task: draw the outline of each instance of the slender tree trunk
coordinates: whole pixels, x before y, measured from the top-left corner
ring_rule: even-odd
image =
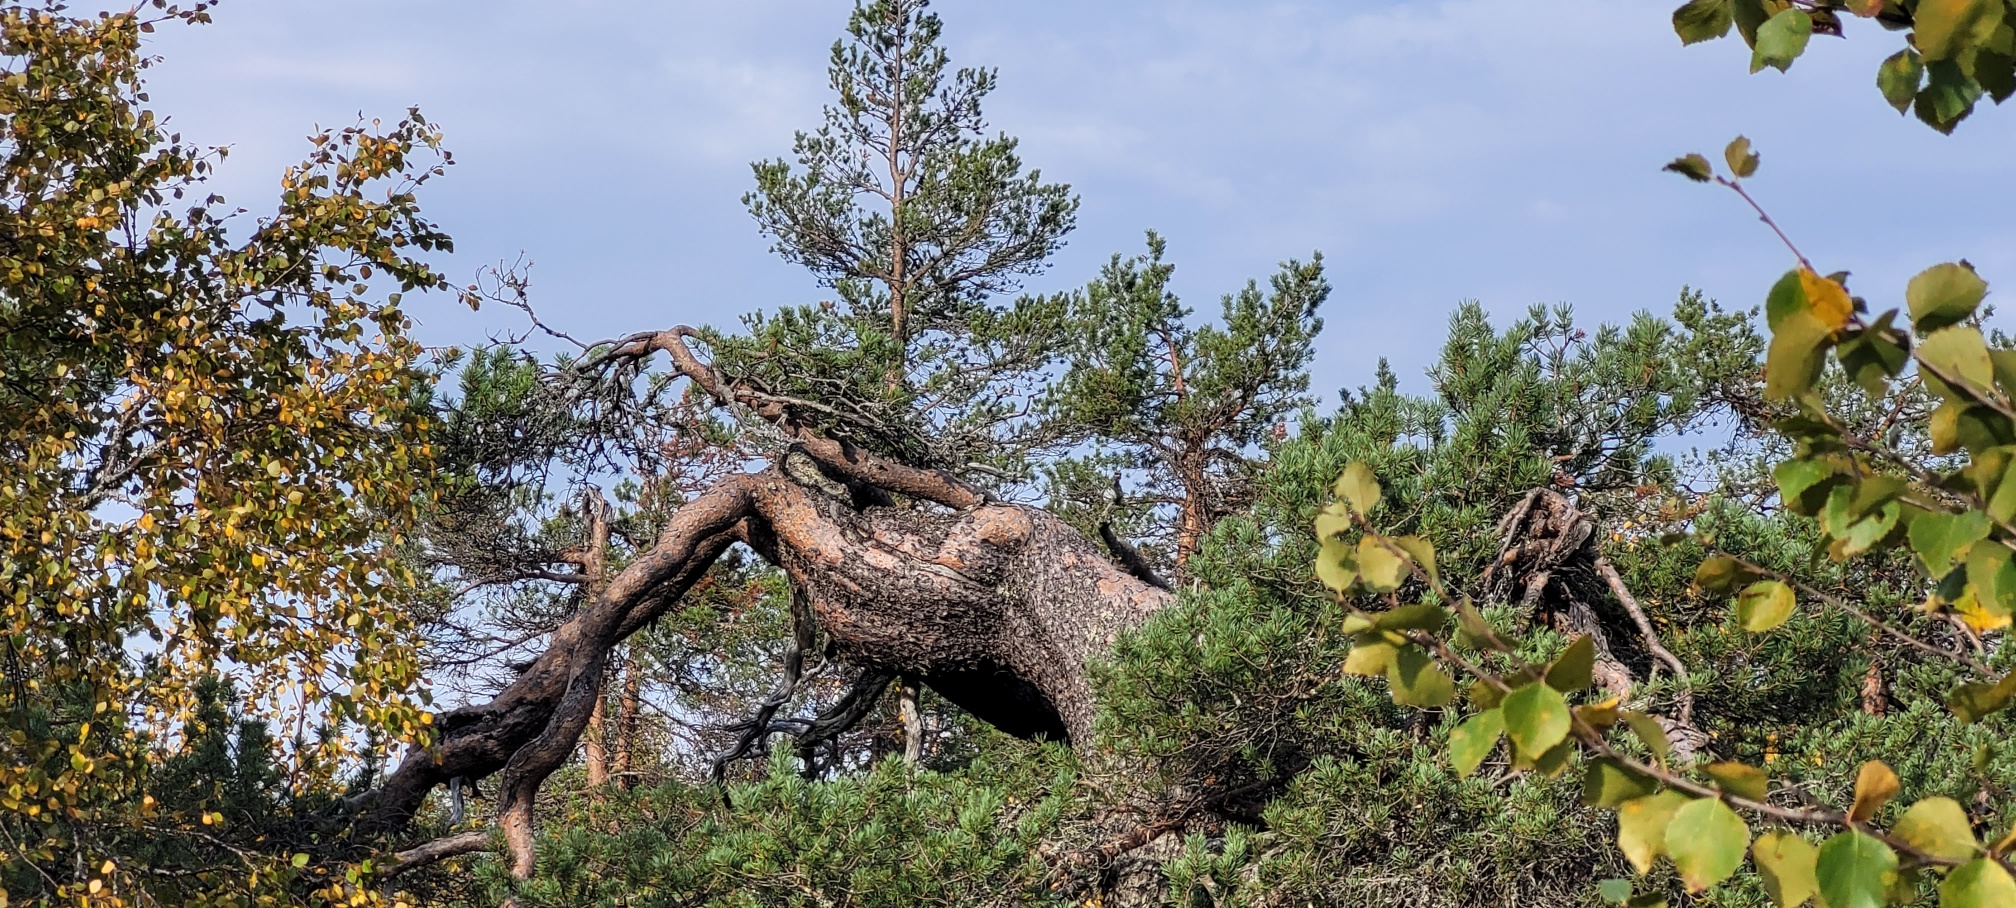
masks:
[[[915,682],[906,679],[900,683],[899,698],[899,716],[904,734],[904,758],[907,764],[916,765],[922,760],[924,745],[924,729],[919,706],[919,687]]]
[[[635,756],[638,744],[637,739],[641,716],[641,681],[642,671],[634,651],[625,658],[623,684],[618,700],[615,749],[613,768],[618,784],[627,789],[636,786]]]
[[[905,34],[895,42],[896,48],[890,62],[889,110],[887,155],[890,179],[890,278],[888,282],[896,356],[887,377],[888,386],[892,391],[902,386],[907,370],[907,343],[909,336],[908,301],[907,247],[904,222],[908,175],[901,162],[906,151],[903,112],[907,99],[905,95],[903,49],[909,45]]]
[[[1176,548],[1176,565],[1179,576],[1185,573],[1188,561],[1209,529],[1207,476],[1204,468],[1202,452],[1187,443],[1178,470],[1184,497],[1179,506]]]
[[[605,698],[598,698],[591,713],[585,735],[585,757],[587,784],[591,789],[606,785],[610,777],[610,761],[607,743],[608,739],[607,705]]]

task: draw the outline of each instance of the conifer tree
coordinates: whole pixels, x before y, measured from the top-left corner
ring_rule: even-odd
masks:
[[[1285,437],[1287,417],[1307,402],[1301,395],[1309,387],[1306,369],[1321,322],[1315,313],[1330,293],[1318,254],[1309,263],[1285,262],[1266,295],[1253,283],[1223,300],[1217,323],[1197,323],[1168,287],[1175,267],[1164,261],[1165,241],[1151,231],[1146,254],[1129,260],[1116,255],[1086,289],[1070,297],[1070,336],[1063,373],[1045,394],[1045,429],[1063,440],[1096,445],[1095,459],[1138,477],[1138,486],[1127,495],[1135,505],[1167,509],[1146,521],[1174,526],[1167,549],[1179,572],[1215,522],[1251,500],[1256,446]],[[1064,483],[1059,490],[1074,500],[1093,497],[1082,481],[1076,489]]]
[[[1042,269],[1074,225],[1078,202],[1065,185],[1044,183],[1038,170],[1025,172],[1013,137],[988,135],[981,103],[997,84],[994,70],[952,67],[939,42],[943,25],[926,0],[876,0],[856,6],[832,52],[828,83],[837,96],[818,131],[796,136],[795,165],[780,159],[754,164],[756,187],[744,201],[781,258],[809,269],[840,298],[755,320],[746,339],[709,334],[718,365],[766,391],[830,408],[819,424],[835,434],[872,440],[904,454],[957,468],[994,457],[1018,411],[1023,382],[1048,360],[1058,339],[1058,313],[1041,299],[1022,299],[1003,309],[996,302]]]

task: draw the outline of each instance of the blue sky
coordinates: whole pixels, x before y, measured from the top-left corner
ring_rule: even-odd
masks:
[[[1572,302],[1587,322],[1668,309],[1684,284],[1734,306],[1753,306],[1790,259],[1733,195],[1658,172],[1678,152],[1718,152],[1734,134],[1748,134],[1764,157],[1753,191],[1822,270],[1853,270],[1851,286],[1878,306],[1895,305],[1910,274],[1935,262],[1966,256],[1994,283],[2015,281],[2016,110],[1984,109],[1949,138],[1895,115],[1873,88],[1875,67],[1898,37],[1852,20],[1848,40],[1820,38],[1789,74],[1746,74],[1748,50],[1736,39],[1682,49],[1667,22],[1674,0],[1615,0],[1265,3],[1186,0],[939,0],[954,64],[998,67],[1001,85],[988,108],[995,127],[1021,137],[1024,160],[1082,194],[1080,229],[1031,291],[1081,285],[1112,252],[1136,252],[1148,227],[1169,237],[1178,293],[1201,311],[1285,258],[1323,251],[1335,285],[1316,369],[1319,392],[1365,383],[1382,355],[1418,390],[1456,304],[1476,298],[1503,320],[1536,303]],[[815,126],[826,98],[825,59],[849,9],[845,0],[666,2],[599,0],[231,0],[212,25],[157,33],[152,101],[189,140],[233,146],[216,186],[236,205],[270,208],[282,167],[304,155],[309,130],[419,107],[444,128],[458,163],[422,199],[459,245],[441,264],[458,282],[501,260],[529,257],[541,316],[577,336],[605,336],[685,322],[731,323],[742,312],[821,298],[808,276],[772,257],[740,204],[751,160],[788,154],[793,130]],[[465,343],[524,328],[515,310],[465,311],[445,298],[411,305],[428,343]]]

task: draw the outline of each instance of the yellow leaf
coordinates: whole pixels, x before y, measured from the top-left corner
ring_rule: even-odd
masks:
[[[1808,309],[1831,330],[1838,330],[1847,322],[1853,312],[1853,304],[1845,288],[1834,280],[1802,267],[1799,272],[1801,288],[1808,302]]]
[[[1886,803],[1900,791],[1902,785],[1893,770],[1881,761],[1872,760],[1863,764],[1859,771],[1849,818],[1856,822],[1866,822]]]
[[[1976,590],[1970,585],[1957,602],[1952,603],[1952,610],[1966,625],[1977,633],[1983,633],[2009,626],[2012,622],[2011,615],[1999,613],[1992,609],[1984,606],[1976,594]]]

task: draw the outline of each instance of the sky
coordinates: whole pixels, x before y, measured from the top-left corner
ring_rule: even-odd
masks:
[[[1747,74],[1748,50],[1736,37],[1683,49],[1667,21],[1676,0],[1205,2],[1201,0],[938,0],[954,65],[996,67],[1001,84],[986,107],[994,128],[1019,137],[1025,162],[1080,193],[1079,227],[1030,292],[1080,287],[1111,254],[1140,252],[1147,228],[1168,238],[1177,294],[1201,312],[1285,259],[1322,251],[1334,285],[1314,370],[1319,393],[1368,383],[1382,356],[1418,391],[1457,304],[1478,299],[1502,323],[1536,303],[1569,303],[1590,323],[1668,311],[1686,285],[1734,307],[1754,307],[1792,259],[1735,195],[1659,171],[1667,160],[1747,134],[1763,156],[1751,190],[1821,271],[1851,270],[1851,287],[1880,308],[1900,304],[1905,280],[1928,264],[1966,257],[1993,283],[2015,279],[2016,111],[1985,107],[1949,138],[1894,113],[1873,87],[1877,62],[1897,48],[1899,36],[1850,20],[1847,40],[1819,37],[1790,73]],[[211,25],[157,32],[151,102],[187,140],[232,147],[214,186],[254,214],[272,208],[282,168],[306,155],[311,130],[420,109],[443,128],[457,163],[423,192],[422,205],[457,241],[440,265],[458,283],[499,262],[530,259],[534,305],[553,327],[586,339],[692,322],[732,325],[741,314],[830,296],[771,253],[741,203],[753,160],[788,156],[794,130],[815,128],[829,96],[824,67],[850,7],[846,0],[483,0],[225,0]],[[443,296],[408,303],[426,343],[467,345],[525,330],[523,314],[495,306],[474,313]]]

